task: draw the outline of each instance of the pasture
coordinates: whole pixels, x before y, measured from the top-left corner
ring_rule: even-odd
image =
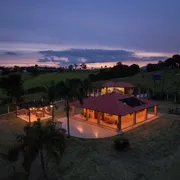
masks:
[[[180,80],[180,69],[173,69],[171,70],[160,71],[154,72],[144,72],[136,74],[136,75],[123,78],[120,78],[108,80],[107,81],[125,81],[130,82],[136,86],[136,88],[139,84],[141,88],[149,89],[153,89],[155,87],[155,93],[156,92],[160,92],[162,88],[162,84],[163,82],[162,80],[158,81],[155,82],[155,86],[154,85],[154,83],[152,79],[152,74],[154,73],[158,73],[162,75],[164,74],[164,92],[169,93],[174,93],[176,88],[176,86],[175,82],[179,80]],[[98,86],[103,84],[105,81],[99,81],[94,83],[93,82],[94,86]],[[179,90],[180,92],[180,87]]]

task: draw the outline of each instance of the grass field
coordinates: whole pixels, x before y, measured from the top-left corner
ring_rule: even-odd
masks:
[[[55,179],[72,180],[102,180],[106,179],[113,180],[153,180],[151,179],[175,180],[180,178],[180,160],[179,162],[180,154],[180,121],[163,117],[159,119],[143,125],[126,133],[122,136],[128,137],[132,146],[132,150],[125,152],[116,152],[113,148],[113,142],[116,137],[101,139],[89,140],[85,139],[73,138],[67,140],[67,148],[59,166],[56,165],[50,162],[49,170],[49,176]],[[9,120],[5,120],[4,117],[0,117],[0,152],[4,151],[8,146],[14,142],[16,134],[22,132],[25,122],[15,118],[12,115]],[[0,160],[0,179],[7,176],[10,166],[5,162]],[[32,168],[33,179],[35,179],[35,175],[39,174],[41,170],[39,163],[36,162]]]
[[[171,93],[175,91],[175,89],[176,85],[175,85],[174,81],[178,81],[176,80],[180,79],[180,69],[176,69],[172,70],[166,70],[165,73],[164,72],[160,71],[154,72],[143,72],[144,76],[143,78],[141,73],[140,75],[140,73],[130,77],[120,78],[108,80],[111,81],[125,81],[130,82],[136,86],[137,86],[139,83],[142,88],[148,88],[153,89],[154,87],[154,83],[152,79],[152,74],[156,73],[163,74],[164,73],[164,92],[165,91],[169,93]],[[161,91],[162,85],[162,81],[160,81],[155,83],[155,91]],[[101,85],[105,82],[103,81],[99,81],[94,83],[95,86]]]
[[[92,71],[89,70],[85,71],[80,71],[64,72],[56,72],[43,74],[33,78],[29,79],[26,82],[25,80],[24,86],[26,89],[29,88],[36,87],[37,85],[40,86],[48,85],[52,80],[56,83],[58,83],[58,82],[66,80],[68,78],[78,78],[82,79],[87,78],[89,74],[98,72],[96,71]]]

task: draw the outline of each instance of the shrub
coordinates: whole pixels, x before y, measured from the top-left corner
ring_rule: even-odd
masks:
[[[131,148],[130,145],[129,140],[125,138],[117,138],[116,140],[115,138],[114,144],[114,148],[118,151],[126,151]]]

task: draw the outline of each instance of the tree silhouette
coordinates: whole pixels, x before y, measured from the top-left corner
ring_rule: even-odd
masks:
[[[65,109],[67,120],[67,127],[68,137],[70,137],[70,130],[69,126],[70,122],[69,118],[70,112],[70,104],[74,99],[79,100],[80,103],[83,104],[83,99],[86,95],[86,91],[87,92],[83,86],[83,84],[81,80],[76,78],[72,79],[68,79],[64,82],[61,82],[57,84],[58,88],[58,92],[64,100],[65,102]]]
[[[24,127],[24,133],[17,136],[17,144],[19,148],[20,152],[22,152],[23,156],[23,162],[22,164],[25,171],[30,175],[30,172],[31,166],[34,161],[37,157],[40,157],[41,166],[43,171],[44,178],[47,179],[48,175],[46,171],[45,160],[45,156],[49,158],[53,158],[57,164],[58,165],[60,161],[60,157],[61,157],[63,153],[65,148],[65,144],[64,131],[56,128],[56,124],[52,121],[48,121],[45,125],[42,124],[40,120],[34,122],[32,126],[28,125]]]

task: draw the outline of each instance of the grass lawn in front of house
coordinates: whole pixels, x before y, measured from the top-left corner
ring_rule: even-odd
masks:
[[[154,179],[180,179],[180,164],[179,160],[180,156],[180,121],[170,118],[163,117],[145,124],[125,133],[125,134],[103,139],[96,139],[92,140],[76,138],[67,139],[67,148],[61,162],[60,167],[50,162],[49,171],[49,176],[55,176],[55,180],[61,177],[65,180],[85,180],[83,179],[102,180],[106,179],[115,180],[123,179],[132,180],[141,180],[145,179],[149,180]],[[0,125],[0,151],[2,152],[6,147],[14,142],[16,134],[22,132],[22,129],[25,125],[27,123],[19,119],[15,118],[15,114],[9,115],[9,120],[4,120],[7,118],[2,116],[0,118],[1,127]],[[132,146],[132,150],[125,152],[116,152],[113,148],[113,140],[119,136],[124,136],[129,139]],[[64,108],[64,104],[62,101],[55,112],[55,119],[65,115]],[[0,166],[1,171],[0,174],[0,179],[8,173],[8,167],[6,162],[1,161]],[[32,169],[33,178],[37,171],[41,171],[41,168],[39,164],[35,164]],[[163,103],[160,107],[163,111],[172,104]]]

